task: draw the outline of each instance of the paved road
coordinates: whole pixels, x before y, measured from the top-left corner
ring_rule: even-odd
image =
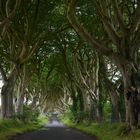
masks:
[[[53,120],[47,124],[43,129],[38,131],[32,132],[22,135],[16,137],[12,140],[96,140],[95,138],[84,134],[76,130],[72,129],[69,128],[64,126],[63,124],[56,120]]]

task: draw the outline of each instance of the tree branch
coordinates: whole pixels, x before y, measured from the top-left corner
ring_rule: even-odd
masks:
[[[22,64],[29,60],[32,56],[33,54],[38,48],[39,47],[38,44],[40,41],[40,39],[46,36],[46,33],[41,33],[38,38],[37,40],[32,47],[32,48],[28,55],[26,55],[26,57],[21,60],[21,62]]]
[[[136,7],[135,12],[132,18],[131,34],[132,33],[133,34],[138,31],[138,30],[140,26],[140,17],[139,19],[140,15],[140,3],[138,3],[137,8]]]
[[[99,4],[95,1],[94,2],[95,6],[96,4],[97,11],[99,15],[100,16],[103,23],[104,27],[107,32],[109,36],[112,40],[114,43],[115,45],[116,43],[117,47],[120,41],[120,38],[118,34],[115,30],[113,26],[110,21],[110,19],[111,21],[110,16],[108,12],[108,9],[106,1],[103,2],[102,0]],[[100,3],[100,7],[99,5]]]
[[[127,28],[123,20],[123,17],[119,9],[118,2],[116,0],[112,0],[113,8],[114,8],[114,12],[116,15],[116,17],[120,26],[121,30],[126,34],[127,34]]]
[[[0,21],[0,27],[2,27],[9,22],[10,22],[10,21],[16,14],[16,12],[20,4],[21,0],[16,0],[15,6],[13,10],[8,16],[7,18],[2,21]]]
[[[68,18],[69,21],[77,33],[85,40],[94,48],[98,51],[103,53],[103,54],[108,56],[112,54],[113,53],[112,49],[106,48],[99,40],[94,37],[96,36],[91,36],[89,32],[82,26],[78,20],[75,15],[75,12],[76,0],[70,0],[68,4],[67,14]]]

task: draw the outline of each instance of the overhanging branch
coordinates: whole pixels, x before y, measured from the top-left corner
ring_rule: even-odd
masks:
[[[67,14],[68,18],[69,21],[77,33],[85,40],[94,48],[98,51],[105,55],[109,56],[110,55],[113,53],[112,49],[106,48],[98,39],[97,40],[95,36],[91,36],[91,34],[81,25],[79,21],[75,15],[75,12],[76,0],[70,0],[68,4]]]
[[[0,21],[0,27],[2,27],[9,22],[10,22],[10,21],[16,14],[16,12],[20,4],[21,0],[16,0],[15,6],[13,10],[8,16],[7,18],[2,21]]]

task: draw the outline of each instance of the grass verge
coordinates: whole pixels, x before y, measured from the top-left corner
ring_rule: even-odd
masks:
[[[108,124],[110,123],[97,124],[93,123],[89,124],[85,123],[79,124],[78,125],[73,123],[73,122],[68,119],[63,119],[64,124],[70,127],[75,128],[79,130],[88,134],[93,135],[99,140],[140,140],[140,131],[139,129],[135,131],[130,133],[127,135],[121,135],[122,130],[124,129],[124,125],[122,124]]]
[[[8,140],[13,136],[17,134],[19,134],[27,132],[36,130],[40,128],[46,123],[48,119],[44,117],[45,118],[39,118],[36,122],[24,123],[20,121],[12,120],[0,120],[0,140]]]

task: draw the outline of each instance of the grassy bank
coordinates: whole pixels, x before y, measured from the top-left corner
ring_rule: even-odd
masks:
[[[18,134],[30,131],[36,130],[43,126],[47,121],[47,118],[39,118],[36,122],[24,123],[20,121],[10,120],[0,120],[0,140],[7,140],[11,137],[17,134]]]
[[[94,123],[90,124],[84,123],[76,125],[71,121],[68,119],[63,119],[64,124],[65,124],[70,127],[75,128],[88,134],[96,136],[98,140],[140,140],[140,130],[136,130],[135,132],[131,132],[130,134],[123,136],[125,135],[121,135],[122,131],[124,127],[122,124],[110,124],[106,123],[102,124],[96,124]]]

